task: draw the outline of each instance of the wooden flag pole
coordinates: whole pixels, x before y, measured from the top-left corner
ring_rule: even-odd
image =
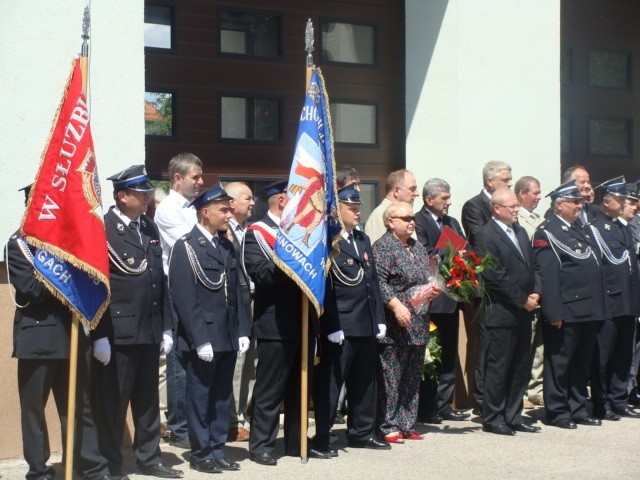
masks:
[[[73,476],[74,450],[75,436],[75,422],[77,377],[78,347],[78,338],[80,326],[80,319],[78,314],[73,311],[72,318],[70,336],[69,355],[69,372],[68,395],[67,418],[66,443],[65,452],[65,480],[72,480]],[[89,25],[89,6],[87,5],[84,10],[83,21],[83,42],[79,61],[82,73],[83,91],[86,97],[87,86],[88,46],[87,42]]]
[[[306,295],[302,292],[301,337],[301,386],[300,407],[301,411],[300,422],[300,450],[301,460],[304,465],[308,462],[308,442],[307,438],[308,426],[308,379],[309,357],[309,302]],[[306,62],[305,96],[308,90],[314,66],[313,62],[314,36],[313,25],[309,17],[306,25],[305,34],[305,49],[307,53]]]

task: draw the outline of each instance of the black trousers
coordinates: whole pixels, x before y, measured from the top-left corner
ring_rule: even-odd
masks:
[[[430,314],[430,320],[437,326],[441,348],[441,364],[437,366],[438,382],[434,382],[426,377],[420,384],[420,400],[418,414],[418,419],[424,419],[431,413],[446,413],[450,411],[453,400],[457,374],[459,315],[457,310],[451,314],[439,313]]]
[[[486,345],[486,324],[484,316],[484,310],[479,299],[475,299],[471,305],[467,305],[465,309],[465,315],[468,313],[476,324],[475,364],[473,374],[473,389],[472,391],[474,403],[474,407],[481,412],[483,411],[484,391],[484,384]]]
[[[322,450],[328,449],[330,431],[336,415],[341,388],[345,382],[348,413],[347,420],[347,437],[352,440],[366,440],[374,435],[376,412],[375,380],[377,357],[377,342],[375,337],[354,337],[348,336],[341,346],[324,338],[322,346],[322,355],[321,360],[314,373],[314,403],[316,427],[315,446]]]
[[[286,455],[299,456],[300,448],[300,341],[263,340],[258,339],[257,346],[258,362],[254,387],[249,446],[249,450],[251,454],[273,453],[278,432],[280,405],[284,400],[284,442]]]
[[[521,415],[524,392],[528,383],[530,372],[530,351],[531,321],[520,320],[517,325],[505,327],[487,327],[486,334],[483,415],[483,424],[492,427],[502,424],[512,425],[524,422]]]
[[[607,410],[622,410],[627,408],[628,394],[627,390],[632,362],[634,339],[634,316],[622,316],[606,320],[601,325],[597,334],[596,344],[591,373],[591,390],[594,415],[601,417]]]
[[[588,415],[586,408],[588,397],[587,386],[593,353],[595,346],[597,332],[602,322],[598,321],[586,322],[563,322],[562,328],[556,328],[545,322],[542,323],[542,330],[544,346],[544,365],[543,390],[545,409],[547,420],[550,424],[554,424],[561,420],[569,420],[580,421]]]
[[[18,359],[18,386],[21,409],[21,421],[23,441],[23,455],[30,468],[25,478],[32,479],[54,478],[55,471],[46,465],[50,455],[49,439],[45,416],[45,407],[50,393],[53,393],[61,426],[63,449],[66,447],[69,361],[65,359],[59,360],[33,359]],[[87,348],[86,339],[80,337],[77,370],[77,384],[74,449],[74,469],[88,479],[96,479],[108,474],[107,463],[98,448],[98,434],[91,411],[89,386],[90,382],[89,369],[91,350]]]
[[[135,431],[133,445],[136,461],[139,466],[151,466],[160,462],[159,434],[160,414],[159,409],[158,382],[159,344],[146,345],[113,345],[111,360],[106,366],[94,360],[94,371],[95,379],[93,393],[101,452],[108,460],[110,474],[115,475],[123,475],[122,467],[123,461],[121,450],[128,406],[130,404]]]

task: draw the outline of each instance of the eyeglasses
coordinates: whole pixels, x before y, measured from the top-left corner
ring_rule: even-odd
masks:
[[[416,218],[415,216],[396,216],[390,218],[396,219],[400,219],[407,223],[414,222],[415,222]]]
[[[498,204],[498,206],[506,208],[510,210],[518,210],[520,207],[521,206],[517,204],[513,205],[504,205]]]

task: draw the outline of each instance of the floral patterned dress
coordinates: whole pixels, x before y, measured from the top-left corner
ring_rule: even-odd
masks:
[[[419,387],[428,335],[429,314],[425,313],[419,315],[409,306],[407,290],[414,286],[428,283],[427,250],[413,238],[409,238],[406,246],[391,233],[388,232],[372,245],[384,303],[386,304],[395,296],[412,311],[411,325],[407,328],[400,326],[390,309],[385,308],[388,329],[386,338],[381,342],[379,354],[378,387],[378,426],[383,435],[398,431],[410,435],[416,420],[419,396]]]

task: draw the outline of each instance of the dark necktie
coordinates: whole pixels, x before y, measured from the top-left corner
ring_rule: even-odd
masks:
[[[442,217],[438,217],[436,221],[439,229],[442,230],[443,226],[443,221]]]
[[[139,231],[138,228],[139,222],[137,221],[132,221],[129,223],[129,227],[133,232],[137,240],[142,244],[141,236]]]

